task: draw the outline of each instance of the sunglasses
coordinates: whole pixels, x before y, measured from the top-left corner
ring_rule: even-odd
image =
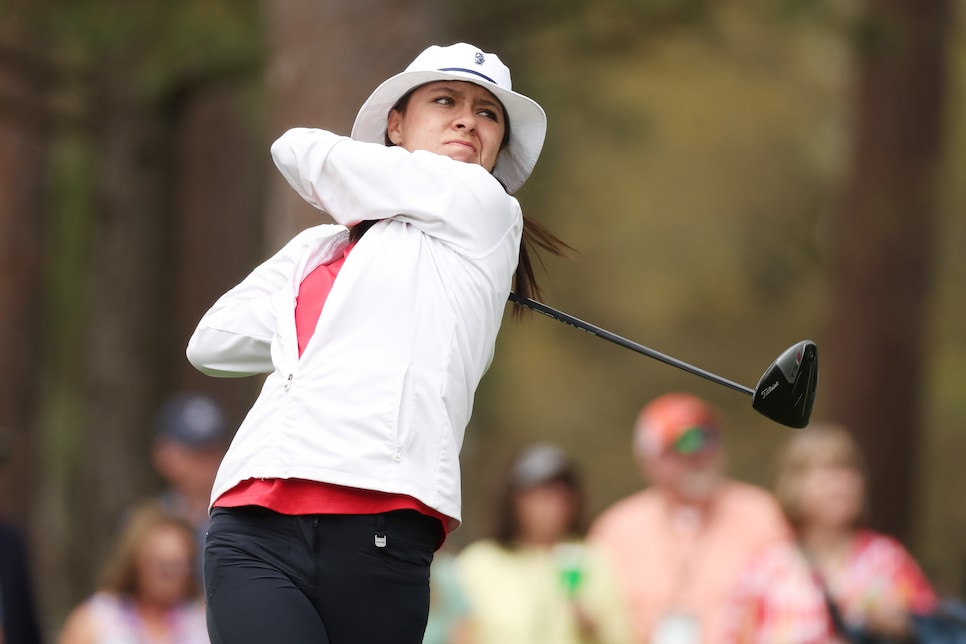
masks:
[[[669,451],[684,455],[697,454],[717,447],[719,440],[719,433],[716,429],[700,426],[692,426],[685,429],[672,444]]]

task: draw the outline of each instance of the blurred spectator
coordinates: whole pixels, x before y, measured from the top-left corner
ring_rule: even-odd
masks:
[[[794,529],[794,539],[767,549],[749,563],[737,586],[729,607],[727,642],[782,644],[806,644],[832,641],[877,642],[903,641],[912,634],[912,616],[931,613],[936,607],[936,597],[915,561],[895,539],[860,527],[866,495],[861,453],[848,431],[837,425],[825,424],[812,427],[793,436],[780,458],[775,490],[784,511]]]
[[[192,524],[198,550],[199,580],[203,569],[200,564],[209,520],[209,506],[211,493],[216,473],[227,446],[228,422],[221,408],[209,397],[194,393],[181,393],[169,397],[161,407],[156,417],[156,434],[152,451],[153,465],[169,487],[160,497],[162,508],[168,512],[182,515]]]
[[[19,530],[14,526],[6,522],[0,522],[0,622],[2,629],[0,636],[0,644],[38,644],[43,641],[34,601],[34,592],[30,570],[28,554]]]
[[[634,454],[643,475],[652,485],[620,501],[601,514],[591,529],[590,540],[608,552],[619,565],[620,578],[630,602],[636,642],[720,643],[724,603],[746,558],[764,545],[786,536],[788,530],[778,505],[767,491],[726,478],[720,423],[717,413],[703,400],[684,393],[668,393],[645,406],[637,420],[634,437]]]
[[[30,558],[21,532],[17,526],[5,520],[0,519],[0,628],[0,644],[39,644],[44,640],[35,604],[33,580],[31,572]],[[7,451],[0,444],[0,466],[4,465],[8,455]]]
[[[106,568],[98,591],[71,612],[60,635],[59,644],[208,644],[204,609],[194,568],[197,559],[193,530],[184,518],[166,513],[155,499],[140,505],[129,514]]]
[[[455,557],[452,553],[440,550],[436,552],[431,566],[430,589],[430,607],[428,620],[422,644],[471,644],[472,640],[470,632],[468,601],[456,573]]]
[[[592,547],[584,543],[581,516],[583,490],[574,465],[562,450],[555,445],[537,444],[523,451],[513,464],[499,500],[495,537],[470,544],[457,557],[457,573],[469,600],[472,641],[476,644],[567,644],[580,642],[621,643],[630,641],[629,626],[621,593],[607,559]]]

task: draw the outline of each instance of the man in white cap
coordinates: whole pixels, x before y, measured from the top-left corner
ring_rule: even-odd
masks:
[[[547,117],[536,102],[512,90],[509,70],[495,54],[461,43],[425,49],[404,71],[381,83],[361,108],[349,138],[321,129],[296,128],[283,134],[271,147],[279,171],[302,197],[339,223],[306,229],[225,295],[204,315],[188,345],[188,360],[208,375],[230,377],[267,373],[263,389],[238,431],[222,463],[212,493],[212,517],[204,558],[210,633],[214,643],[421,642],[429,605],[429,568],[434,552],[460,521],[460,473],[458,457],[477,385],[490,364],[510,287],[524,295],[538,292],[526,241],[559,253],[566,245],[524,217],[513,195],[532,171],[544,141]]]

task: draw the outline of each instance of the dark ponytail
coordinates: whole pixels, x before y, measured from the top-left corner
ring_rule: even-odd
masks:
[[[541,290],[537,281],[532,257],[540,263],[540,267],[545,270],[545,266],[538,252],[542,250],[559,257],[567,257],[574,249],[551,232],[543,225],[524,215],[522,239],[519,251],[519,260],[513,282],[513,290],[519,296],[537,299],[541,298]],[[513,317],[519,317],[530,311],[524,307],[518,306],[513,309]]]

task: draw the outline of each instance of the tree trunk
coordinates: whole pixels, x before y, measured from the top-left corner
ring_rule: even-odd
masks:
[[[334,0],[323,2],[308,0],[268,0],[265,7],[269,25],[270,56],[266,79],[269,90],[269,136],[272,141],[286,130],[296,126],[319,127],[348,136],[357,110],[379,83],[403,69],[423,49],[440,36],[445,26],[443,12],[438,3],[427,0]],[[332,221],[304,203],[277,173],[273,173],[268,189],[266,227],[269,249],[276,249],[302,228]]]
[[[951,14],[947,0],[882,0],[868,4],[858,70],[857,117],[850,184],[846,188],[843,206],[833,230],[833,264],[830,327],[823,353],[827,377],[821,385],[828,417],[846,425],[855,432],[867,458],[871,525],[901,538],[910,537],[916,466],[920,443],[926,319],[930,286],[939,170],[947,27]]]
[[[39,317],[42,300],[44,213],[42,199],[42,186],[46,160],[47,138],[43,122],[35,117],[41,110],[43,95],[42,78],[33,72],[29,48],[21,46],[31,38],[16,28],[27,29],[27,20],[6,25],[0,31],[3,55],[0,59],[0,213],[0,397],[0,513],[11,515],[23,529],[29,525],[32,493],[36,482],[35,451],[36,416],[35,405],[39,383],[37,368],[41,355]]]
[[[63,573],[59,584],[47,591],[51,614],[60,615],[90,593],[109,550],[115,547],[120,520],[133,502],[157,493],[162,484],[150,461],[158,403],[173,391],[198,390],[211,394],[236,421],[248,409],[256,383],[250,379],[219,382],[204,376],[189,366],[184,353],[188,337],[203,312],[254,265],[260,233],[260,170],[255,143],[259,120],[249,118],[252,68],[228,66],[172,80],[155,92],[139,92],[137,80],[144,71],[126,58],[103,56],[96,68],[101,71],[85,89],[94,127],[81,138],[90,157],[93,209],[88,221],[90,241],[86,307],[76,313],[84,327],[67,358],[61,357],[62,407],[75,413],[59,427],[60,481],[49,482],[44,501],[49,569]],[[77,525],[84,526],[84,538],[78,540]]]
[[[257,384],[253,379],[213,379],[195,370],[185,358],[186,343],[201,316],[219,296],[238,282],[260,261],[262,176],[271,166],[256,127],[246,116],[248,86],[243,83],[217,84],[185,96],[175,107],[174,207],[169,218],[173,233],[169,283],[172,293],[172,322],[165,337],[168,376],[165,380],[164,393],[187,390],[205,392],[222,404],[236,426],[252,402]]]
[[[78,458],[80,483],[70,490],[67,509],[73,520],[72,525],[84,526],[83,540],[73,533],[67,545],[77,581],[86,581],[88,589],[109,548],[113,546],[120,518],[129,504],[155,490],[158,480],[150,465],[149,448],[153,432],[149,420],[155,412],[161,370],[163,326],[168,317],[162,278],[161,260],[170,208],[165,189],[166,148],[158,110],[123,95],[122,85],[105,89],[104,101],[99,107],[96,135],[98,176],[93,253],[90,281],[87,355],[83,384],[85,419]]]

